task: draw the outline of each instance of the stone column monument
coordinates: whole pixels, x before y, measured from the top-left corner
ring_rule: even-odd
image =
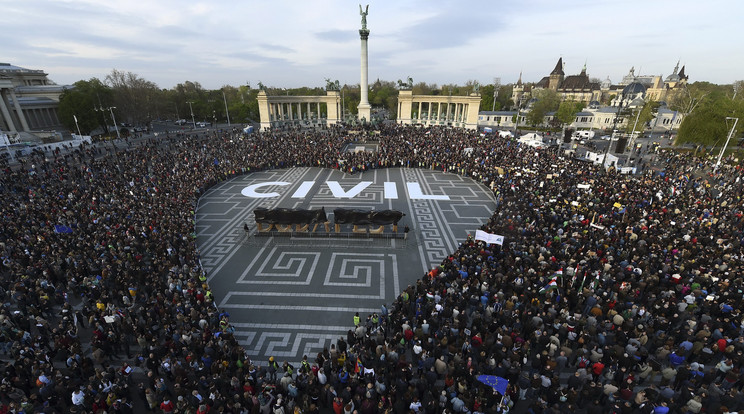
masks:
[[[370,31],[367,28],[366,16],[368,15],[368,11],[369,5],[363,10],[361,5],[359,5],[360,11],[362,27],[359,31],[361,42],[361,81],[360,79],[361,97],[358,107],[358,120],[366,122],[370,122],[371,118],[371,107],[368,101],[368,52],[367,43]]]

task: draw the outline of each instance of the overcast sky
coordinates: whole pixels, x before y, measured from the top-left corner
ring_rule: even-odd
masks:
[[[566,75],[578,74],[586,61],[589,77],[619,81],[633,65],[637,74],[669,75],[679,59],[692,82],[703,80],[721,84],[744,78],[744,23],[744,1],[735,0],[625,0],[515,1],[371,0],[367,19],[369,31],[369,79],[395,80],[412,76],[415,82],[463,84],[471,79],[487,85],[499,77],[502,84],[516,82],[521,70],[525,82],[535,82],[552,71],[559,56],[564,58]],[[45,70],[57,84],[70,84],[82,79],[103,78],[114,69],[130,71],[167,89],[187,80],[198,82],[207,89],[261,82],[276,87],[325,86],[324,77],[350,84],[359,84],[360,41],[358,31],[361,26],[358,2],[335,0],[242,0],[238,1],[144,0],[0,0],[3,24],[0,61],[27,68]]]

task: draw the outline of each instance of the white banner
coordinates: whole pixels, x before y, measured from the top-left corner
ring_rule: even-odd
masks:
[[[501,235],[491,234],[480,230],[476,230],[475,240],[480,240],[485,242],[489,244],[494,244],[503,245],[504,240],[504,236]]]

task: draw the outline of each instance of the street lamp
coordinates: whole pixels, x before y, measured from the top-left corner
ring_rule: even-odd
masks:
[[[634,150],[634,146],[636,139],[635,129],[636,129],[640,115],[640,114],[643,109],[643,107],[642,107],[638,110],[636,119],[632,130],[631,131],[630,143],[629,144],[630,149],[630,153],[628,157],[628,161],[629,165],[632,159]]]
[[[116,109],[116,107],[110,107],[108,108],[111,114],[112,118],[115,128],[117,135],[117,139],[121,139],[120,134],[118,127],[118,123],[117,125],[115,117],[112,109]]]
[[[515,138],[518,133],[517,131],[519,123],[520,113],[522,105],[525,99],[525,95],[520,95],[519,102],[518,102],[516,119],[515,128],[514,126]]]
[[[230,127],[230,121],[229,112],[224,91],[222,92],[223,96],[223,100],[225,105],[228,128]]]
[[[108,127],[107,123],[105,119],[105,115],[104,114],[103,119],[105,128],[105,132],[107,136],[110,131],[108,128]],[[103,110],[103,106],[97,107],[94,105],[94,111],[98,112],[102,112]],[[100,103],[99,104],[100,106]]]
[[[620,104],[614,118],[613,125],[613,131],[609,141],[603,158],[602,165],[604,168],[612,143],[613,139],[616,133],[616,127],[618,122],[618,118],[622,110],[626,97],[626,90],[624,89],[621,95],[621,99]]]
[[[498,97],[500,85],[500,78],[495,78],[494,87],[493,99],[492,106],[492,112],[495,111],[495,106],[496,98]]]
[[[193,102],[191,101],[186,102],[189,104],[191,116],[192,118],[192,124],[194,129],[196,128],[194,115],[192,105]]]
[[[74,121],[75,121],[76,127],[78,134],[79,139],[82,139],[82,135],[81,135],[78,123],[78,119],[77,119],[76,115],[73,115]]]
[[[732,119],[735,121],[729,133],[725,144],[718,156],[716,163],[714,167],[714,172],[716,172],[720,164],[721,159],[726,149],[733,134],[739,119],[739,118],[730,117],[726,117],[726,120],[730,120]]]
[[[116,109],[116,107],[111,107],[105,108],[101,106],[102,107],[96,108],[94,105],[94,110],[103,112],[104,111],[108,110],[110,112],[115,129],[117,134],[117,138],[120,139],[120,133],[115,118],[113,111],[113,109]],[[104,117],[104,124],[105,122],[105,115]],[[108,129],[107,125],[106,128]]]

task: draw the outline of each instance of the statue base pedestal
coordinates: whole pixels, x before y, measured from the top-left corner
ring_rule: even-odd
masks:
[[[371,122],[371,105],[367,103],[367,104],[360,103],[357,108],[358,110],[358,121],[363,122],[367,123]]]

